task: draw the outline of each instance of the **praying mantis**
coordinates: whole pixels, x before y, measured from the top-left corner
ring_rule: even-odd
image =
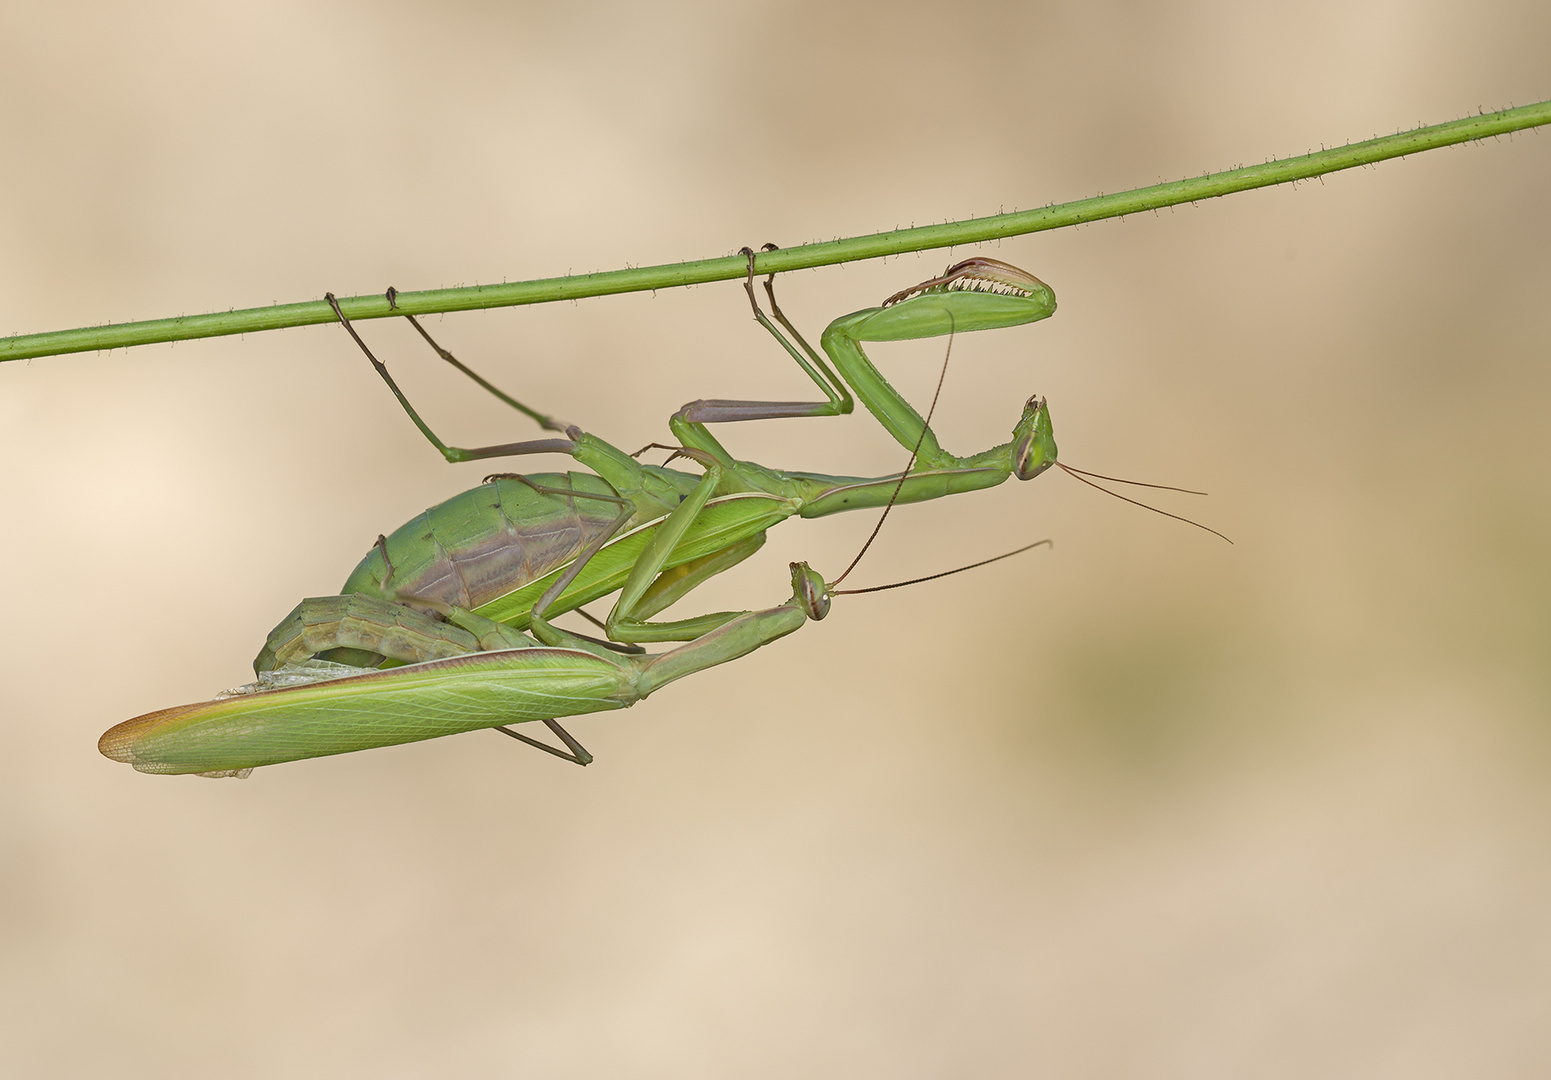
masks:
[[[960,262],[936,277],[828,324],[815,351],[778,308],[771,275],[764,282],[772,316],[764,315],[753,289],[753,252],[746,288],[755,317],[824,393],[824,402],[694,401],[670,418],[674,454],[700,465],[700,475],[643,463],[594,436],[526,407],[468,370],[406,315],[441,357],[560,437],[469,449],[447,446],[423,421],[341,312],[339,318],[427,439],[451,462],[540,453],[566,453],[591,473],[502,474],[425,512],[377,543],[334,597],[305,599],[272,633],[254,664],[260,681],[213,700],[152,712],[113,727],[98,741],[101,753],[143,772],[245,777],[254,767],[409,742],[490,727],[580,764],[592,758],[557,722],[560,717],[628,707],[667,683],[747,654],[825,616],[837,588],[804,563],[791,563],[791,597],[771,608],[654,622],[652,617],[760,548],[769,527],[783,520],[939,498],[1037,476],[1056,462],[1057,450],[1045,400],[1029,398],[1008,442],[965,458],[945,452],[923,417],[877,372],[861,345],[1016,326],[1050,316],[1055,295],[1042,281],[1009,264],[981,257]],[[903,473],[870,478],[781,471],[733,458],[708,430],[711,423],[849,413],[854,396],[912,456]],[[603,626],[606,641],[555,628],[549,618],[616,591],[620,594]],[[566,752],[512,730],[505,724],[541,720],[566,744]],[[683,642],[665,653],[645,653],[641,643]]]

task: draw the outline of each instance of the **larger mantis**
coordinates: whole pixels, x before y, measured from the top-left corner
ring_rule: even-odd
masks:
[[[1048,317],[1056,308],[1052,290],[1030,274],[995,260],[973,259],[951,266],[944,274],[830,323],[815,351],[779,310],[770,277],[764,282],[774,322],[762,312],[753,289],[752,258],[747,293],[756,318],[825,394],[824,402],[695,401],[669,419],[677,453],[701,465],[701,475],[645,465],[602,440],[525,407],[472,374],[414,324],[443,357],[519,409],[565,437],[469,449],[447,446],[424,422],[342,315],[342,321],[427,438],[452,462],[546,452],[567,453],[593,473],[499,475],[417,517],[378,543],[351,575],[339,596],[305,600],[271,635],[254,668],[273,688],[151,713],[111,728],[98,744],[104,754],[147,772],[245,775],[252,767],[496,727],[516,722],[541,719],[567,743],[570,758],[584,764],[591,758],[555,721],[559,717],[627,706],[677,678],[742,656],[825,614],[833,588],[804,564],[792,563],[792,598],[772,608],[655,622],[650,618],[760,547],[770,526],[783,520],[936,498],[1036,476],[1055,462],[1057,453],[1046,403],[1030,398],[1008,442],[965,458],[944,451],[926,421],[867,359],[861,345],[1020,325]],[[847,414],[854,395],[913,457],[904,474],[866,478],[779,471],[732,458],[705,426],[715,422]],[[615,591],[621,593],[603,626],[611,643],[555,628],[548,618]],[[686,642],[665,654],[641,654],[643,642]]]

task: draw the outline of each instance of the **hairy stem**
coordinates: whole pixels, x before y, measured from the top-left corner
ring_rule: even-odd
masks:
[[[997,239],[1100,220],[1318,176],[1431,149],[1490,137],[1551,123],[1551,100],[1257,165],[1025,211],[779,249],[755,256],[755,274],[775,273]],[[749,273],[749,260],[739,254],[697,261],[503,284],[397,293],[395,310],[382,294],[339,299],[341,310],[352,320],[533,304],[742,278]],[[316,301],[0,338],[0,361],[277,329],[330,322],[336,318],[326,301]]]

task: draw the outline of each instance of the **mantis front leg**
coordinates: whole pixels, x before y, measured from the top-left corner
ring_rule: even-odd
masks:
[[[1045,283],[1018,268],[996,260],[975,258],[950,266],[943,275],[893,295],[880,306],[855,312],[830,322],[821,338],[822,349],[842,376],[841,380],[781,313],[773,289],[773,274],[766,277],[765,287],[773,313],[797,344],[793,345],[760,310],[752,289],[754,254],[745,247],[749,260],[749,277],[745,284],[757,320],[831,397],[827,403],[798,403],[704,400],[688,403],[669,422],[676,437],[684,444],[731,460],[704,424],[779,417],[836,415],[851,411],[849,388],[899,444],[915,453],[919,468],[939,470],[963,468],[977,463],[945,452],[921,415],[888,383],[862,350],[862,343],[926,338],[976,330],[1009,327],[1046,318],[1055,311],[1055,295]],[[831,393],[815,366],[841,389]]]

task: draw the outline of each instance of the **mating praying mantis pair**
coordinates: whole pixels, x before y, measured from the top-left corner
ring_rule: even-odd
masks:
[[[255,767],[492,728],[583,765],[592,758],[557,722],[562,717],[628,707],[671,681],[745,655],[825,616],[837,587],[803,563],[791,563],[791,598],[771,608],[654,622],[652,617],[759,549],[769,528],[783,520],[928,500],[1038,476],[1058,457],[1045,400],[1029,398],[1008,442],[963,458],[943,450],[929,424],[870,363],[861,345],[1015,326],[1047,318],[1057,306],[1051,289],[1032,275],[997,260],[976,258],[827,326],[815,351],[776,304],[772,274],[764,282],[771,315],[762,310],[754,291],[753,252],[746,288],[755,317],[821,390],[824,402],[694,401],[670,418],[674,454],[701,466],[697,474],[642,463],[591,434],[557,422],[505,395],[460,363],[406,315],[440,356],[559,437],[471,449],[447,446],[426,425],[341,312],[335,312],[425,436],[452,462],[544,453],[566,453],[591,473],[499,474],[422,514],[376,543],[336,596],[305,600],[274,630],[254,665],[260,681],[209,701],[152,712],[113,727],[98,741],[101,753],[144,772],[244,776]],[[839,415],[852,411],[854,395],[912,456],[903,473],[869,478],[780,471],[732,458],[706,425],[746,420]],[[616,591],[620,594],[602,628],[606,641],[557,629],[549,619]],[[512,730],[509,724],[540,720],[567,746],[564,751]],[[667,652],[646,653],[641,644],[683,642]]]

